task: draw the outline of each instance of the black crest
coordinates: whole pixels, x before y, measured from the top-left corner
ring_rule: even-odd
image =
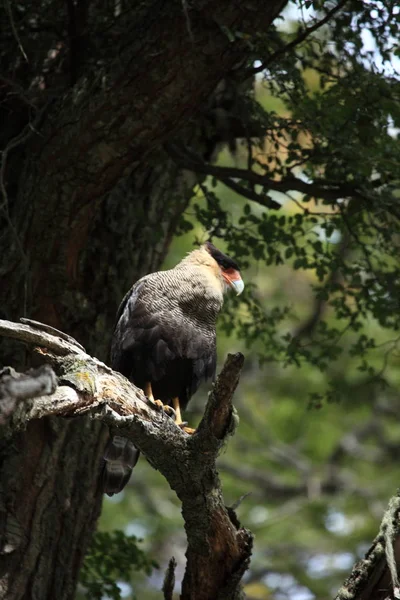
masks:
[[[239,271],[239,267],[237,263],[232,259],[223,253],[215,247],[212,243],[208,241],[205,245],[206,245],[208,251],[218,264],[225,269],[229,269],[232,268]]]

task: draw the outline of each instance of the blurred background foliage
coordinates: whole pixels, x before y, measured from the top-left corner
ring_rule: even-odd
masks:
[[[268,36],[248,40],[254,58],[238,71],[247,75],[229,82],[237,96],[229,103],[230,118],[259,127],[260,136],[232,140],[225,126],[218,152],[206,162],[175,140],[175,148],[184,166],[200,173],[193,199],[181,222],[164,266],[172,267],[196,244],[210,238],[239,262],[247,288],[240,298],[229,297],[219,323],[218,340],[219,366],[228,352],[242,351],[247,359],[235,401],[241,424],[218,461],[226,503],[231,506],[245,496],[236,510],[241,523],[256,534],[252,564],[244,582],[248,599],[322,600],[333,597],[355,561],[364,554],[375,535],[387,503],[399,485],[400,417],[399,371],[400,313],[399,231],[400,161],[399,6],[393,2],[313,2],[300,0],[289,5]],[[141,459],[127,488],[119,496],[105,499],[100,526],[101,533],[121,530],[142,540],[138,546],[160,566],[149,573],[150,562],[132,558],[142,570],[132,575],[130,563],[112,576],[120,579],[121,598],[159,599],[164,571],[172,555],[178,561],[177,580],[179,584],[185,564],[185,533],[178,503],[164,479]],[[201,418],[208,387],[204,386],[190,404],[186,417],[192,427]],[[260,176],[258,181],[248,177],[249,171]]]

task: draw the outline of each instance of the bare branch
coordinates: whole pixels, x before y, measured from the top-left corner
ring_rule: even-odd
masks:
[[[10,322],[11,321],[0,320],[0,336],[12,338],[33,345],[43,347],[55,352],[57,355],[64,356],[68,354],[83,354],[82,349],[83,347],[70,337],[64,334],[59,335],[58,331],[44,324],[39,330],[40,323],[26,319],[21,319],[22,324]],[[53,334],[57,331],[57,336]]]
[[[12,368],[5,368],[0,371],[0,424],[4,424],[9,416],[13,413],[19,401],[28,399],[43,395],[53,394],[57,386],[56,375],[49,365],[43,365],[37,369],[33,369],[24,374],[16,373]]]
[[[11,398],[17,400],[24,400],[44,395],[53,394],[57,386],[56,375],[49,365],[44,365],[36,369],[32,369],[26,373],[22,374],[16,373],[12,368],[4,368],[0,373],[0,398]]]
[[[300,497],[320,497],[323,495],[335,495],[340,493],[345,490],[349,492],[355,492],[354,482],[341,473],[331,464],[327,470],[320,479],[315,477],[313,473],[307,474],[303,474],[297,481],[288,483],[280,478],[262,470],[238,465],[231,465],[226,462],[219,462],[219,466],[222,471],[230,474],[239,480],[247,482],[261,490],[271,500],[280,502],[293,499]],[[367,498],[369,494],[368,489],[357,488],[357,493]]]
[[[17,44],[26,62],[29,62],[25,51],[22,45],[18,32],[16,28],[14,19],[11,7],[10,0],[5,0],[4,4],[9,17],[12,31],[15,38],[17,42]]]
[[[208,430],[212,436],[218,439],[223,439],[232,428],[232,415],[233,411],[232,398],[240,377],[240,373],[244,363],[244,356],[240,353],[233,355],[229,355],[209,397],[204,416],[198,428],[199,435],[204,430]]]
[[[177,563],[174,557],[172,557],[169,562],[168,567],[166,571],[162,589],[164,596],[164,600],[173,600],[173,594],[175,583],[175,571]]]
[[[25,318],[21,318],[20,321],[21,323],[29,325],[40,330],[54,335],[63,339],[76,346],[84,352],[85,352],[85,348],[71,336],[47,324],[44,324],[37,321]]]

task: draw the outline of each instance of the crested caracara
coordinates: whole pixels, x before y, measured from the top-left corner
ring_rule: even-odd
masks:
[[[117,314],[117,320],[111,347],[111,367],[123,374],[146,394],[150,401],[163,405],[165,410],[174,414],[176,424],[183,427],[181,414],[202,381],[214,377],[216,366],[216,319],[222,307],[224,291],[231,288],[239,295],[244,287],[238,265],[209,242],[191,252],[173,269],[154,273],[145,276],[135,283],[123,300]],[[125,486],[140,454],[130,441],[116,435],[106,448],[103,476],[103,489],[109,495],[117,493]],[[189,434],[194,431],[184,427]]]

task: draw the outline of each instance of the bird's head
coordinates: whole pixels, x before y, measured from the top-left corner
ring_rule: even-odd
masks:
[[[217,264],[226,289],[232,288],[236,293],[237,295],[241,294],[244,288],[244,283],[241,277],[239,267],[235,261],[220,251],[210,242],[206,242],[203,247],[211,256]]]

